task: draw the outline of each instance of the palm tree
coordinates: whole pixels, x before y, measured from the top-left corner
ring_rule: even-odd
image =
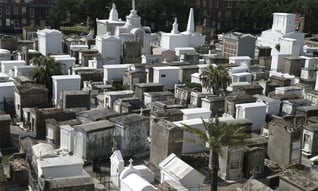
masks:
[[[213,91],[213,93],[219,96],[220,94],[220,90],[223,90],[223,92],[226,92],[226,89],[229,84],[230,84],[230,80],[228,76],[228,68],[224,67],[223,65],[219,65],[216,67],[212,66],[214,65],[209,64],[206,70],[202,72],[201,76],[200,74],[200,79],[202,83],[202,86],[208,89],[209,92]]]
[[[32,64],[38,67],[31,72],[31,76],[33,80],[37,83],[45,85],[48,88],[49,92],[49,99],[53,98],[52,97],[52,78],[50,78],[54,75],[61,75],[62,73],[61,63],[60,62],[56,62],[53,58],[45,56],[41,56],[32,60]]]
[[[209,175],[211,178],[211,191],[217,191],[217,185],[219,166],[219,155],[222,156],[222,148],[225,146],[234,146],[241,145],[245,143],[245,139],[250,136],[246,133],[246,128],[236,124],[228,124],[224,122],[220,122],[217,117],[213,119],[212,118],[207,121],[202,119],[204,130],[202,130],[183,124],[183,129],[197,136],[202,142],[206,143],[209,147],[209,162],[208,167],[209,171]],[[186,139],[182,141],[187,141]],[[191,140],[194,141],[196,140]]]

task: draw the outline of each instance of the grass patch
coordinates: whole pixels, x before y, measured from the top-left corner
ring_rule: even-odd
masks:
[[[72,26],[70,27],[60,27],[60,29],[63,33],[67,35],[74,34],[84,34],[84,35],[89,33],[89,27],[81,26]]]

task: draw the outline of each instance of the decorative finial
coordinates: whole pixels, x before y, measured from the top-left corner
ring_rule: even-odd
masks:
[[[194,17],[193,8],[191,8],[190,11],[188,21],[186,32],[189,34],[194,33],[194,26],[195,28],[194,21]]]
[[[178,34],[179,33],[178,28],[177,18],[175,17],[172,29],[171,33],[174,34]]]
[[[130,158],[129,163],[130,163],[129,166],[132,167],[133,166],[132,161],[133,163],[133,159]]]
[[[118,21],[119,19],[118,18],[118,14],[115,3],[112,3],[112,9],[110,11],[109,16],[109,20],[112,21]]]
[[[135,0],[132,0],[132,10],[135,10]]]

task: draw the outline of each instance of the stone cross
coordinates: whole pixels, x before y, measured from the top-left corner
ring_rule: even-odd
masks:
[[[130,166],[132,166],[133,159],[131,159],[129,160]]]

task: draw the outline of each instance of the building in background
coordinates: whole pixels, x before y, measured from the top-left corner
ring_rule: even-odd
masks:
[[[20,31],[24,26],[38,26],[43,27],[49,25],[48,20],[49,11],[51,4],[51,0],[0,0],[0,33]]]
[[[198,25],[203,25],[204,20],[206,20],[206,24],[211,26],[215,28],[217,32],[226,32],[234,29],[238,29],[239,25],[240,11],[240,1],[242,0],[199,0],[195,1],[187,0],[185,2],[194,4],[197,7],[198,11],[198,16],[195,16],[199,19],[197,21]]]

